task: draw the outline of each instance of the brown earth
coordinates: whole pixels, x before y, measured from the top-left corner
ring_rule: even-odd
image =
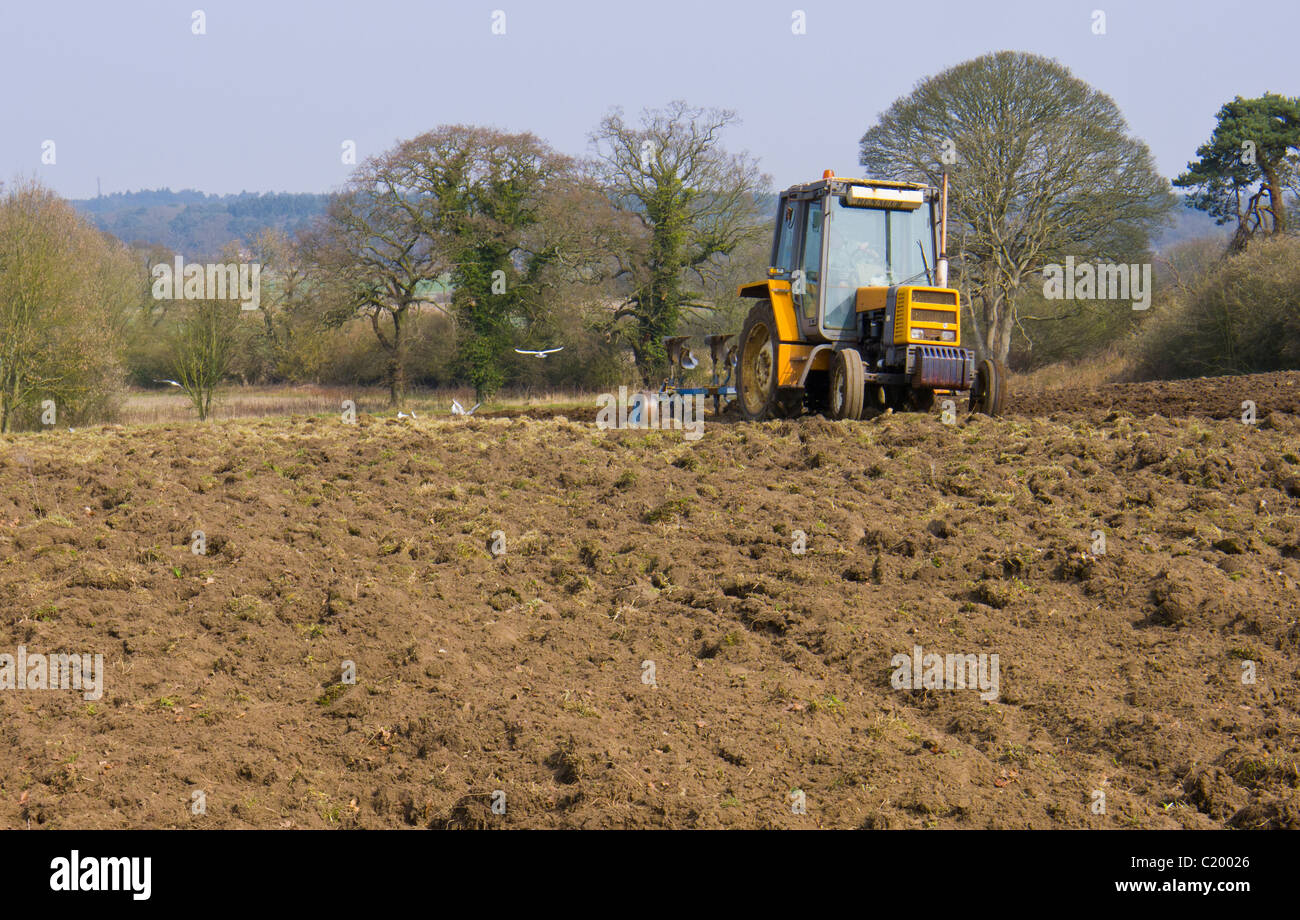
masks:
[[[1096,412],[1124,411],[1139,417],[1156,414],[1174,417],[1198,417],[1241,420],[1243,412],[1242,402],[1255,402],[1259,418],[1273,410],[1300,417],[1300,371],[1265,374],[1138,383],[1112,384],[1078,390],[1042,390],[1012,394],[1009,412],[1017,415],[1047,417],[1082,412],[1090,415]]]
[[[103,699],[87,702],[78,691],[0,690],[0,827],[1299,827],[1300,451],[1296,374],[1018,397],[1017,409],[1049,418],[892,415],[858,423],[711,424],[694,444],[677,432],[604,431],[560,418],[402,422],[364,417],[354,427],[326,417],[18,435],[0,439],[0,653],[103,653]],[[998,654],[1001,685],[989,703],[975,690],[893,689],[894,656],[917,646],[938,654]],[[1259,404],[1259,424],[1240,424],[1241,400]],[[192,531],[205,531],[207,555],[191,552]],[[347,661],[355,662],[355,684],[340,681]]]

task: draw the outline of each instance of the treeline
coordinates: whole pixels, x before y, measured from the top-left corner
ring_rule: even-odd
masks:
[[[469,384],[481,400],[505,386],[592,387],[630,381],[656,386],[667,372],[664,335],[734,327],[742,305],[735,288],[766,271],[770,182],[752,158],[722,145],[735,114],[676,102],[631,120],[614,110],[592,130],[597,154],[584,160],[557,151],[532,134],[450,124],[412,138],[361,164],[320,216],[293,234],[272,228],[187,268],[167,246],[134,245],[129,250],[109,234],[98,233],[40,186],[21,182],[4,199],[12,212],[77,230],[41,240],[51,264],[70,261],[74,235],[92,238],[115,260],[128,255],[134,291],[102,290],[86,322],[110,324],[121,331],[103,342],[136,385],[180,385],[204,418],[222,381],[383,383],[398,408],[412,385]],[[11,423],[28,423],[49,378],[35,354],[12,401]],[[207,284],[255,266],[258,295],[241,303]],[[44,306],[24,319],[33,329],[60,325]],[[249,198],[234,215],[259,220],[262,200]],[[101,370],[105,406],[119,387],[108,369]],[[542,361],[515,350],[563,349]],[[61,407],[69,420],[86,416],[81,403]],[[19,220],[6,231],[16,241],[29,231]]]

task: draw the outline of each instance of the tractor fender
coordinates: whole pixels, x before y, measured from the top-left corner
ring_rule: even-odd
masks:
[[[836,343],[822,343],[813,347],[802,362],[802,368],[799,379],[798,384],[801,387],[805,386],[808,374],[813,369],[819,355],[829,352],[834,352],[837,348]]]

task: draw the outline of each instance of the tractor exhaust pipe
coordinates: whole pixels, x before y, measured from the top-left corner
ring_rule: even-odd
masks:
[[[941,200],[941,221],[939,235],[939,246],[940,250],[936,268],[936,279],[938,287],[948,288],[947,228],[948,200],[948,175],[945,169],[942,177]]]

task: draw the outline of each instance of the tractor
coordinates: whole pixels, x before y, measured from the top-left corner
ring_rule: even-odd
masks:
[[[754,299],[736,346],[736,408],[749,421],[821,411],[836,419],[855,419],[883,411],[929,411],[937,397],[969,393],[969,410],[998,416],[1005,400],[1006,371],[996,359],[977,360],[973,350],[962,347],[959,292],[947,285],[947,176],[941,190],[925,184],[841,178],[828,169],[820,181],[792,186],[780,195],[768,279],[739,287],[740,296]]]

